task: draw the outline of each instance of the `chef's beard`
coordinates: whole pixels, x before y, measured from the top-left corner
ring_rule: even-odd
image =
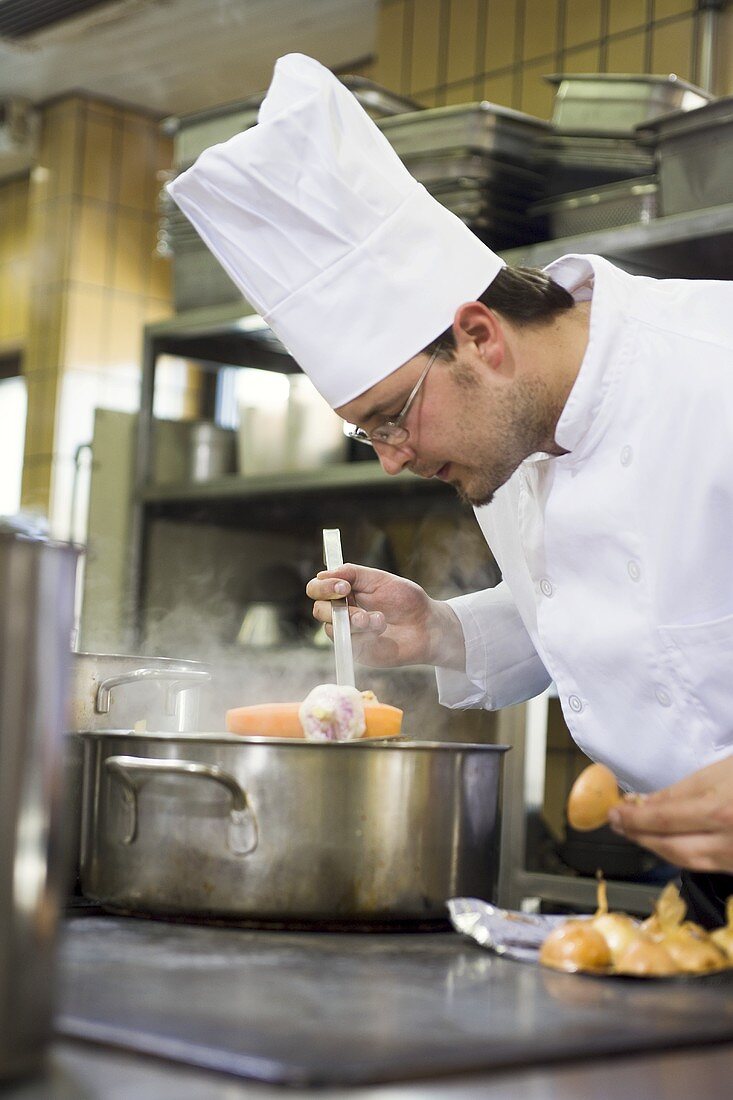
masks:
[[[528,456],[537,452],[562,453],[554,442],[554,433],[563,405],[554,400],[545,381],[535,376],[516,377],[511,386],[499,388],[488,398],[473,367],[457,362],[451,368],[454,379],[467,397],[466,404],[467,412],[463,420],[464,447],[472,456],[471,464],[461,467],[468,475],[459,476],[449,479],[461,500],[472,507],[481,507],[491,503],[497,490],[506,483],[519,466]]]

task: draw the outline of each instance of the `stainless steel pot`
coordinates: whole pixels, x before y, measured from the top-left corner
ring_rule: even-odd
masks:
[[[0,1080],[38,1069],[50,1036],[53,1001],[56,932],[60,903],[65,895],[67,867],[65,858],[62,804],[63,730],[67,701],[77,548],[49,541],[34,533],[17,534],[5,528],[0,531]]]
[[[140,722],[155,729],[180,730],[195,730],[198,722],[200,687],[211,680],[210,673],[202,663],[182,659],[114,654],[74,653],[72,659],[72,683],[64,764],[68,828],[72,846],[71,861],[78,875],[82,794],[82,746],[76,734],[80,730],[127,728],[131,733]]]
[[[197,728],[199,691],[193,690],[211,679],[205,666],[199,662],[172,658],[111,654],[75,653],[73,657],[73,674],[69,730],[80,730],[133,728],[140,721],[157,730],[191,730]]]
[[[504,746],[399,742],[320,744],[218,734],[150,734],[130,740],[122,732],[83,732],[85,781],[81,874],[83,894],[109,907],[127,911],[281,921],[380,921],[445,919],[445,900],[457,894],[493,898],[498,868],[499,804]]]

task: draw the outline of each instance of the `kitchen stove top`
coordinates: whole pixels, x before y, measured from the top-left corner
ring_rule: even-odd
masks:
[[[352,935],[343,933],[258,930],[202,926],[164,921],[87,914],[67,918],[61,949],[61,995],[56,1027],[60,1035],[253,1079],[287,1085],[345,1086],[594,1058],[615,1053],[659,1050],[733,1040],[733,981],[729,975],[695,981],[648,982],[567,975],[499,958],[454,933]]]

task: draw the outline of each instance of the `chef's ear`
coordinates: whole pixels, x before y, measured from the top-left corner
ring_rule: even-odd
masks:
[[[457,350],[459,354],[472,348],[491,366],[499,366],[504,359],[504,331],[497,314],[480,302],[473,301],[462,304],[456,312],[453,324],[453,333]]]

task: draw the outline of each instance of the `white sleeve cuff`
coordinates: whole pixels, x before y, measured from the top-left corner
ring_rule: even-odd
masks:
[[[551,680],[520,617],[506,585],[502,583],[495,588],[454,598],[448,601],[461,622],[466,648],[466,673],[444,668],[436,669],[439,702],[448,708],[479,708],[494,710],[524,701],[544,691]]]

